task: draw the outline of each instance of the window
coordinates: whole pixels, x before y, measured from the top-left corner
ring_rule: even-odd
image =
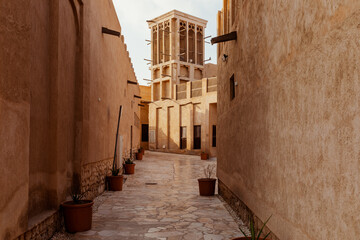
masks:
[[[187,138],[186,135],[187,137],[186,127],[180,127],[180,149],[186,149],[187,142]]]
[[[233,100],[235,97],[235,85],[234,74],[233,74],[230,79],[230,100]]]
[[[213,131],[212,136],[212,147],[216,147],[216,125],[213,125],[212,128]]]
[[[144,142],[148,142],[149,136],[149,125],[147,124],[142,124],[142,130],[141,141]]]
[[[203,60],[204,62],[203,55],[203,45],[204,41],[203,36],[203,32],[202,28],[198,26],[197,29],[197,55],[198,53],[197,58],[197,64],[199,65],[203,65]]]
[[[186,62],[187,60],[187,26],[186,22],[180,22],[180,27],[179,31],[180,37],[180,61]]]
[[[189,50],[189,63],[195,64],[195,25],[193,24],[189,24],[188,38]]]
[[[201,149],[201,125],[197,125],[199,126],[194,126],[194,149]]]

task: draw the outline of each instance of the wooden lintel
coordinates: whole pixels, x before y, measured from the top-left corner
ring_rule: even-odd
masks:
[[[191,102],[190,102],[183,104],[179,104],[180,106],[184,106],[190,104],[194,104]]]
[[[137,85],[138,83],[133,81],[127,80],[127,83],[130,84]]]
[[[237,40],[237,32],[235,31],[224,35],[218,36],[211,39],[211,44],[222,43],[220,42],[225,42],[233,40]]]
[[[144,107],[146,106],[142,104],[138,104],[138,106],[143,107]]]
[[[136,95],[133,96],[136,98],[142,99],[141,98],[143,97]]]
[[[102,33],[103,33],[116,36],[119,37],[120,37],[120,32],[106,28],[107,27],[102,27]]]

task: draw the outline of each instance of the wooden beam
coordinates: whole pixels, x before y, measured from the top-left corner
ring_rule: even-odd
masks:
[[[136,85],[139,83],[133,81],[127,80],[127,84],[131,84]]]
[[[218,36],[211,39],[211,44],[222,43],[220,42],[225,42],[233,40],[237,40],[237,32],[235,31],[224,35]]]
[[[120,32],[106,28],[107,27],[102,27],[102,33],[112,35],[119,37],[120,37]]]
[[[136,98],[142,99],[141,98],[143,97],[136,95],[133,96]]]

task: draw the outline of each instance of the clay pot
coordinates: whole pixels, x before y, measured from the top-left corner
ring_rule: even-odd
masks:
[[[78,205],[77,203],[76,205],[73,201],[68,201],[61,204],[61,206],[63,210],[64,219],[66,231],[67,231],[71,233],[87,231],[91,229],[92,221],[92,211],[93,201],[89,200],[81,200]]]
[[[142,160],[143,158],[143,153],[142,152],[138,152],[137,154],[136,152],[136,159],[138,160]]]
[[[209,159],[209,155],[206,153],[201,153],[201,160],[208,160]]]
[[[125,174],[134,174],[135,170],[135,163],[131,164],[124,164]]]
[[[213,196],[215,192],[215,189],[216,179],[210,178],[200,178],[202,179],[198,179],[199,186],[199,190],[200,196]]]
[[[112,191],[122,191],[123,183],[123,175],[118,175],[120,176],[107,176],[108,181],[109,185],[109,190]]]

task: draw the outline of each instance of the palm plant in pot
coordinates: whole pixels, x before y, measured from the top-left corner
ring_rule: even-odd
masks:
[[[135,163],[134,163],[132,158],[130,157],[126,157],[125,159],[124,157],[124,162],[123,167],[124,165],[125,174],[134,174],[135,172]]]
[[[209,164],[204,170],[205,178],[202,178],[198,179],[199,186],[199,190],[200,196],[213,196],[215,192],[215,190],[216,178],[212,178],[215,168],[215,165],[213,165]]]
[[[61,204],[61,206],[63,213],[65,225],[66,230],[71,233],[86,231],[91,230],[92,220],[92,212],[93,200],[83,200],[85,193],[81,193],[77,190],[72,192],[71,196],[73,201],[66,201]]]
[[[264,223],[259,232],[257,233],[256,234],[255,227],[254,221],[253,221],[250,219],[249,218],[250,224],[250,236],[246,236],[248,235],[241,229],[240,230],[244,236],[244,237],[233,238],[232,240],[269,240],[268,237],[270,234],[270,232],[266,234],[262,239],[261,236],[261,235],[265,227],[269,220],[270,220],[271,216],[264,222]]]

